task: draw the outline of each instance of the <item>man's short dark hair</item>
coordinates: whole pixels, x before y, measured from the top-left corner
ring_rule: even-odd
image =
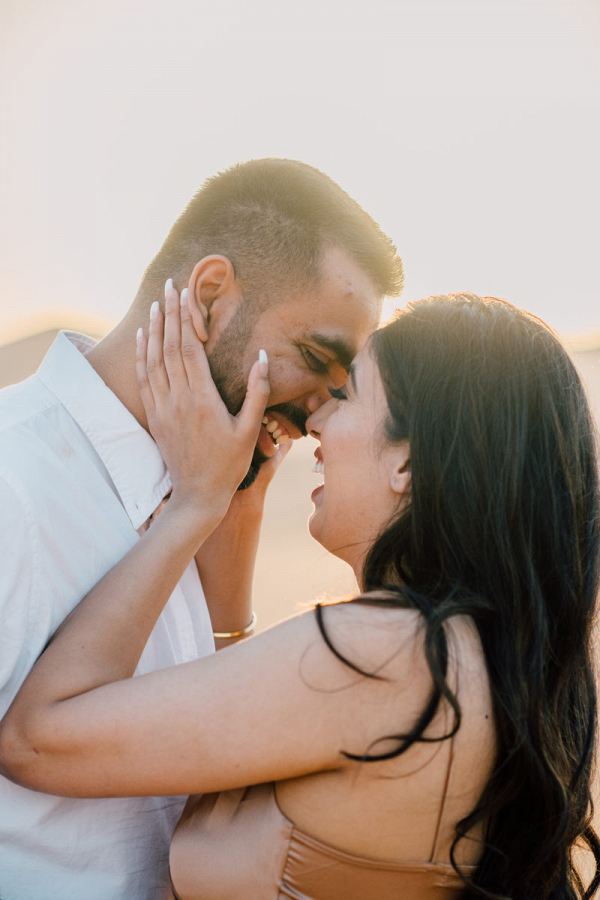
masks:
[[[224,255],[231,261],[245,297],[265,307],[280,300],[292,287],[318,281],[322,252],[329,247],[340,247],[357,263],[384,295],[397,296],[402,289],[403,277],[402,264],[394,245],[370,216],[328,176],[313,167],[298,161],[268,158],[238,164],[208,179],[197,192],[173,226],[163,246],[146,271],[142,285],[143,291],[159,289],[168,276],[185,283],[198,260],[210,254]]]

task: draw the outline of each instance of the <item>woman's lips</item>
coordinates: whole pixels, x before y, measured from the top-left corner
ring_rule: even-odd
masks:
[[[314,503],[317,500],[324,488],[324,484],[320,484],[312,491],[311,495],[311,499]]]
[[[324,476],[324,466],[322,456],[321,448],[317,447],[314,453],[315,459],[315,463],[314,463],[311,471],[316,474]],[[316,487],[311,494],[311,501],[316,502],[325,485],[322,483]]]

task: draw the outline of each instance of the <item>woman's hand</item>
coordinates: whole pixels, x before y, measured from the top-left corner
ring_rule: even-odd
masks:
[[[268,365],[266,359],[255,362],[250,372],[246,397],[240,412],[235,417],[230,414],[222,400],[213,381],[204,347],[193,326],[185,292],[181,303],[177,292],[169,285],[165,292],[165,316],[154,303],[151,311],[148,339],[140,329],[138,333],[136,367],[140,395],[146,412],[149,430],[159,446],[173,482],[173,497],[209,506],[221,515],[225,513],[232,496],[248,470],[269,396]]]

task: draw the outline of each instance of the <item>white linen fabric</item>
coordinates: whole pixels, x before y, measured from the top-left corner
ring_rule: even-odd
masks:
[[[172,485],[158,447],[87,362],[84,355],[94,342],[81,335],[61,332],[34,377],[0,391],[0,537],[2,552],[0,571],[0,717],[5,712],[26,675],[56,628],[86,593],[137,541],[148,519]],[[183,806],[184,798],[63,799],[22,789],[0,776],[0,898],[7,900],[144,900],[168,896],[168,845]],[[188,661],[215,651],[210,619],[195,563],[191,564],[168,602],[144,650],[136,674]]]

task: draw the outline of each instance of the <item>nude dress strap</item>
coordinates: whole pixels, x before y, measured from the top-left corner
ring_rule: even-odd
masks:
[[[446,799],[449,791],[453,767],[456,733],[448,739],[450,744],[448,764],[444,784],[444,788],[441,800],[439,813],[433,843],[430,861],[436,862],[439,848],[438,845],[445,808]],[[457,670],[456,675],[456,683],[453,687],[456,697],[458,697],[459,689],[459,674]]]
[[[438,846],[446,799],[448,793],[451,777],[453,758],[454,760],[454,748],[455,734],[449,739],[450,743],[450,747],[448,765],[444,784],[444,788],[441,800],[430,860],[430,862],[436,862],[438,851]]]

